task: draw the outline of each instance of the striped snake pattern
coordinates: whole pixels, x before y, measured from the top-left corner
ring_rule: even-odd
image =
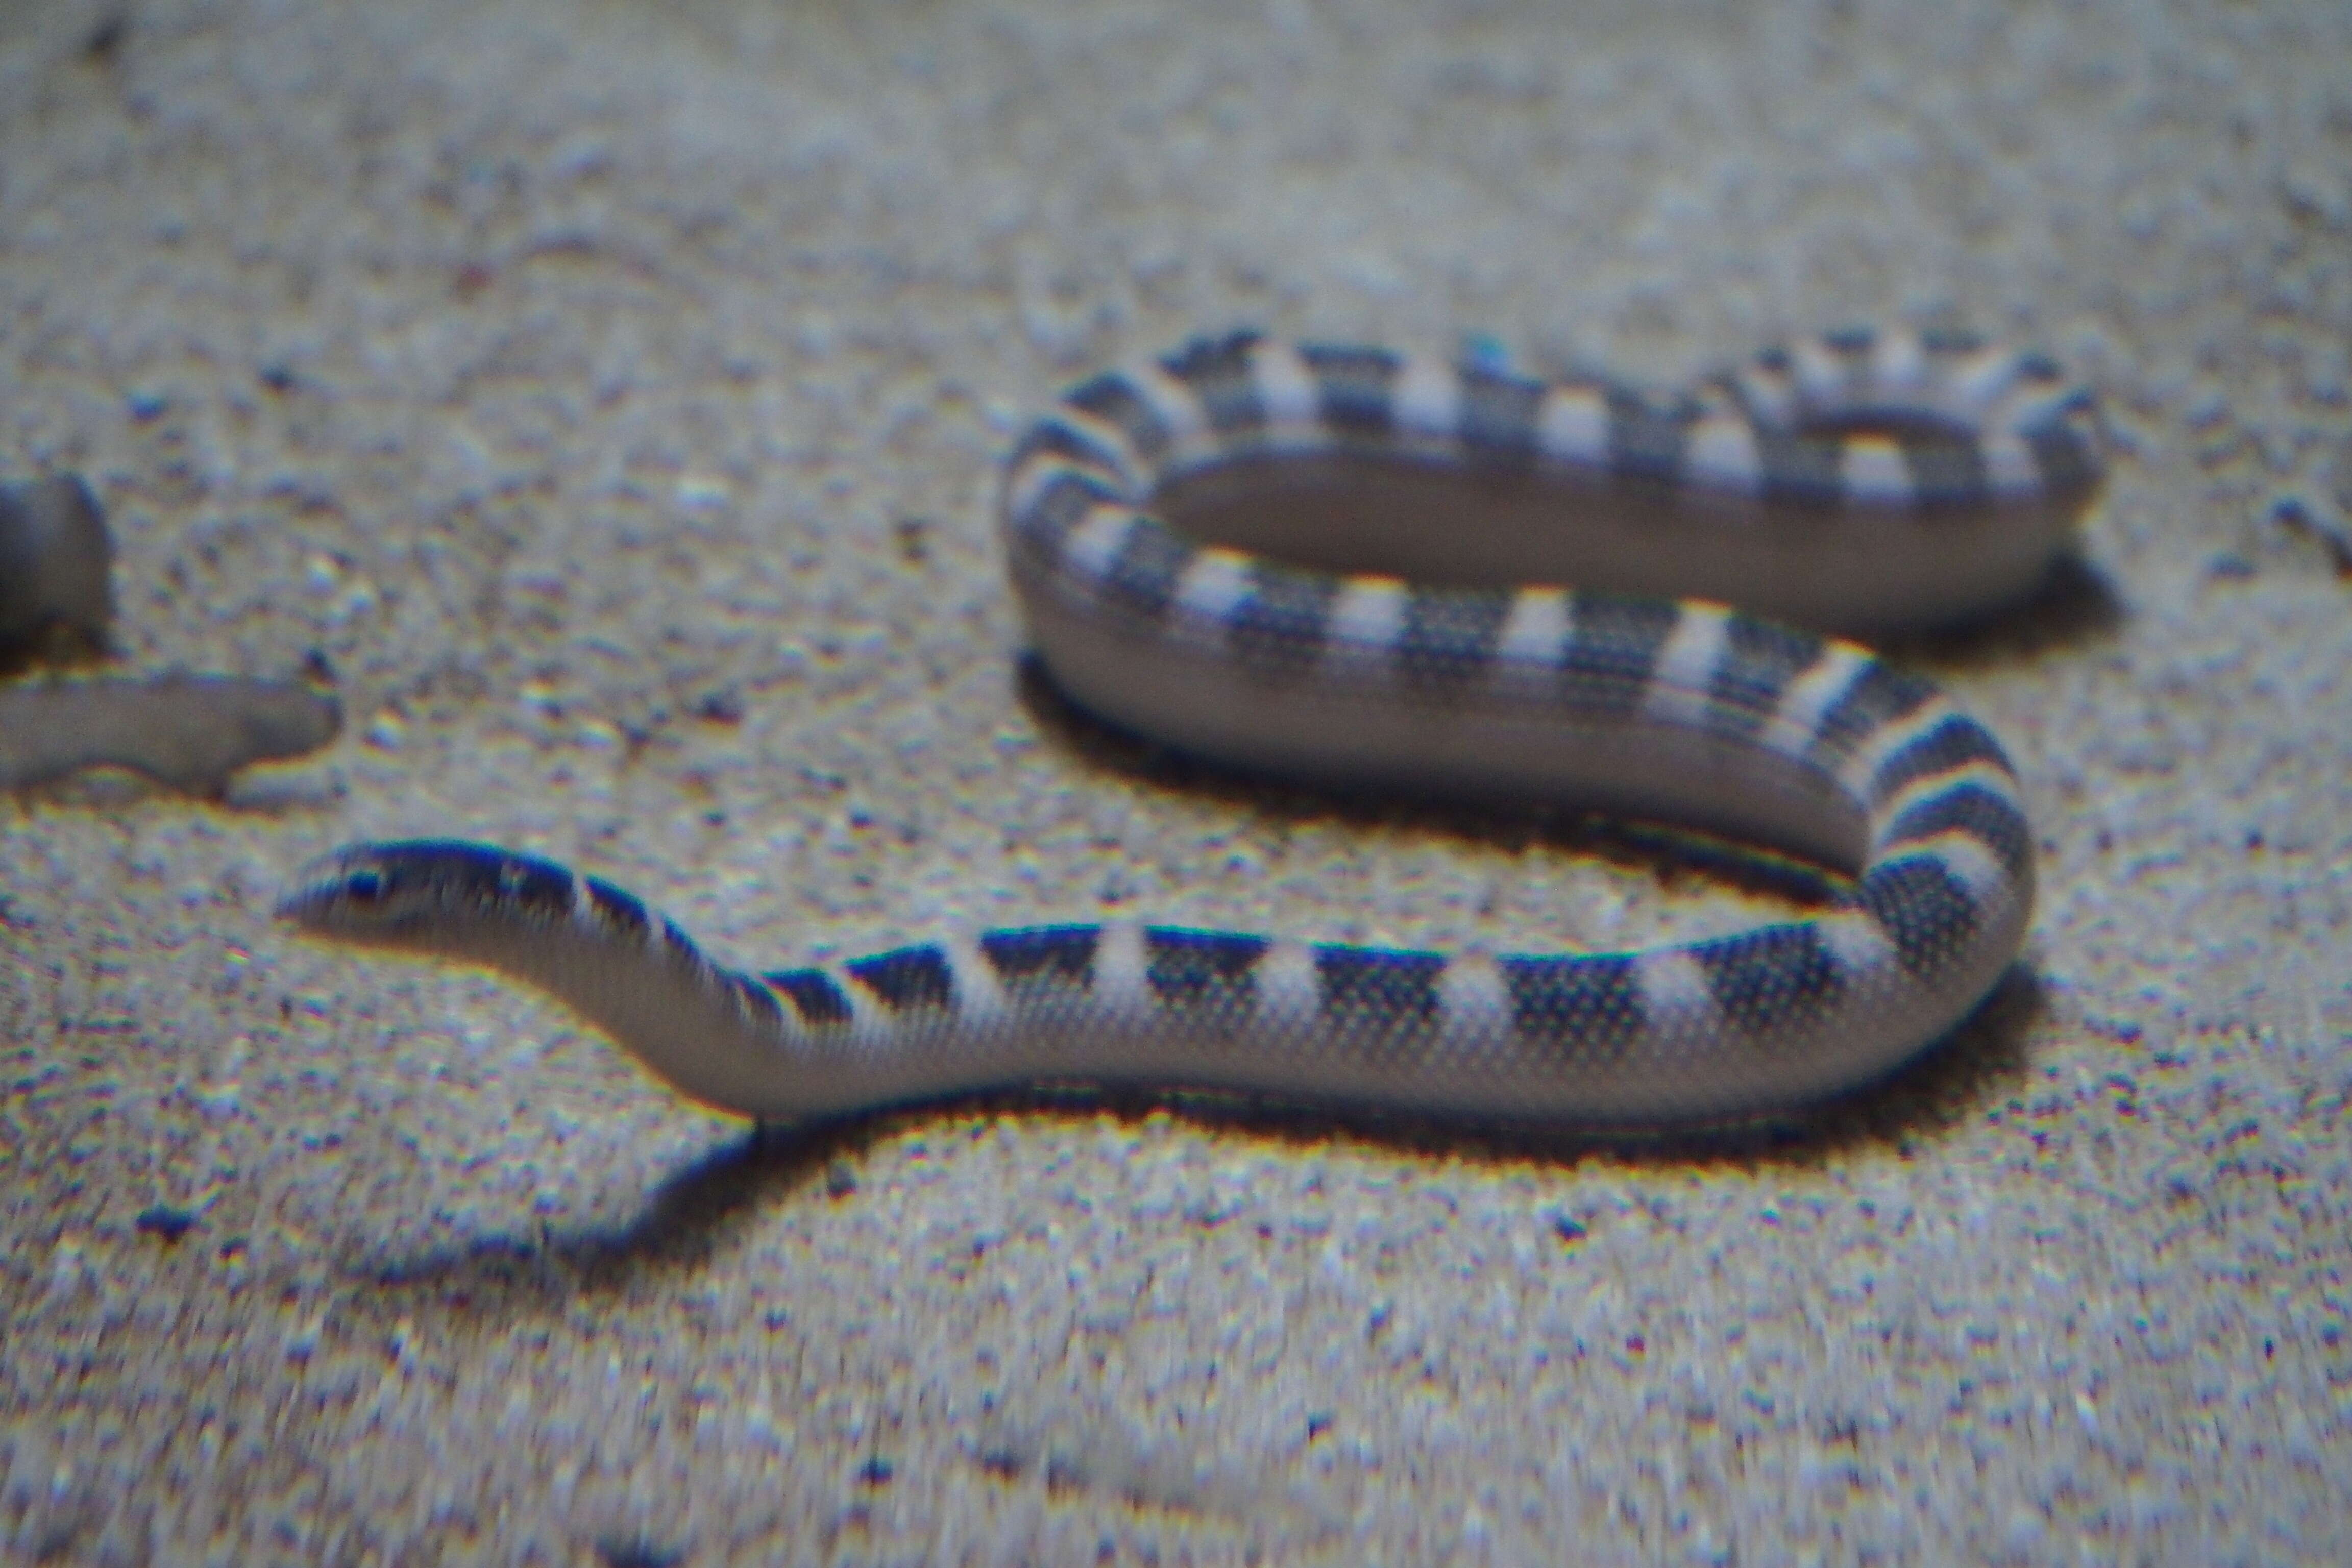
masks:
[[[1113,723],[1219,762],[1343,785],[1566,803],[1695,826],[1808,858],[1851,878],[1823,908],[1724,936],[1619,953],[1423,952],[1118,921],[954,935],[845,963],[753,974],[721,967],[629,892],[545,860],[474,843],[426,840],[355,845],[310,867],[280,912],[313,933],[492,966],[560,997],[690,1098],[763,1120],[821,1116],[1040,1078],[1136,1080],[1518,1120],[1654,1124],[1787,1110],[1881,1077],[1965,1017],[2013,959],[2032,911],[2033,842],[2011,766],[1994,736],[1927,682],[1823,632],[1930,625],[1980,615],[2042,582],[2100,479],[2091,398],[2045,360],[1954,335],[1853,331],[1778,349],[1668,402],[1593,377],[1543,382],[1494,367],[1235,334],[1082,383],[1029,430],[1007,461],[1000,514],[1010,574],[1044,668],[1072,700]]]

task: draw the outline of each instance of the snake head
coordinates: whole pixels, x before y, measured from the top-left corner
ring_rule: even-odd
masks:
[[[313,934],[369,945],[463,954],[485,927],[569,920],[579,898],[579,879],[552,862],[463,840],[407,840],[350,845],[310,863],[299,872],[295,887],[277,905],[276,915]]]

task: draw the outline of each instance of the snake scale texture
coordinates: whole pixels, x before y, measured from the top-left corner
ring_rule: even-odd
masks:
[[[1929,683],[1833,635],[1964,621],[2031,592],[2063,551],[2101,477],[2092,399],[2046,360],[1952,334],[1851,331],[1779,348],[1669,401],[1596,377],[1543,381],[1494,366],[1234,334],[1083,382],[1028,431],[1006,462],[1000,519],[1010,574],[1043,665],[1066,695],[1109,721],[1210,760],[1347,786],[1561,803],[1693,826],[1813,860],[1847,878],[1822,908],[1724,936],[1627,952],[1435,953],[1117,921],[955,935],[839,964],[749,974],[713,963],[679,928],[621,889],[536,857],[447,839],[353,845],[310,867],[280,913],[316,934],[494,967],[566,1002],[688,1097],[766,1121],[823,1116],[1043,1078],[1200,1085],[1313,1100],[1583,1124],[1661,1124],[1788,1110],[1882,1077],[1963,1019],[2013,960],[2032,912],[2033,843],[2011,767],[1996,738]]]

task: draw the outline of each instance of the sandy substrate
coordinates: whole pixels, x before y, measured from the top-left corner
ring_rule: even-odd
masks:
[[[0,16],[0,476],[79,469],[113,519],[124,666],[336,675],[346,735],[324,758],[205,805],[102,777],[1,802],[0,1558],[99,1563],[2315,1563],[2340,1561],[2352,1505],[2352,585],[2330,541],[2352,496],[2352,14],[2340,5],[1996,7],[1442,4],[488,3],[25,2]],[[1787,332],[1863,319],[1966,323],[2051,347],[2101,389],[2116,451],[2077,592],[1969,638],[1912,650],[2009,742],[2042,835],[2041,907],[2021,977],[1948,1053],[1788,1143],[1738,1151],[1608,1150],[1155,1103],[973,1101],[751,1151],[742,1127],[680,1105],[560,1013],[489,979],[297,943],[267,913],[294,865],[348,838],[455,832],[553,853],[635,887],[740,963],[857,952],[934,929],[1124,913],[1411,944],[1635,943],[1749,919],[1771,903],[1595,838],[1188,783],[1071,728],[1023,691],[989,512],[993,468],[1019,418],[1079,370],[1233,323],[1449,350],[1486,333],[1535,364],[1603,362],[1666,385]]]

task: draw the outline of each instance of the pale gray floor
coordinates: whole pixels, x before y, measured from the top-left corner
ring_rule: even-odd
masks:
[[[84,48],[105,9],[57,0],[0,21],[0,471],[83,470],[112,513],[127,660],[280,675],[323,653],[352,721],[325,759],[210,807],[100,781],[4,804],[0,1552],[103,1563],[2318,1563],[2340,1560],[2352,1498],[2352,591],[2325,546],[2352,474],[2352,14],[2341,6],[1594,5],[1480,3],[1068,4],[131,0],[111,47]],[[298,945],[266,918],[288,870],[345,838],[451,831],[552,851],[636,886],[740,962],[856,952],[933,928],[1128,912],[1414,943],[1641,942],[1769,905],[1628,856],[1137,775],[1023,704],[989,512],[994,463],[1021,416],[1081,369],[1236,322],[1446,349],[1486,332],[1538,363],[1603,361],[1668,384],[1787,331],[1865,319],[1969,323],[2051,346],[2102,390],[2116,455],[2085,553],[2106,587],[1922,658],[2011,743],[2045,844],[2030,982],[1954,1051],[1788,1151],[1707,1158],[1074,1104],[967,1103],[744,1161],[740,1127],[680,1106],[558,1013],[483,978]]]

